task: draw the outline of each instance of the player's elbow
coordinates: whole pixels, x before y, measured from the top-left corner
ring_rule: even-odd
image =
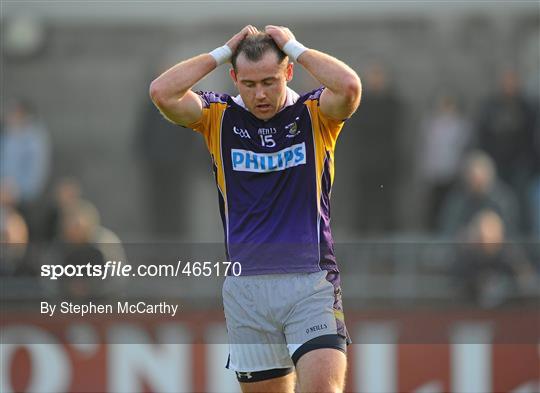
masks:
[[[343,82],[344,84],[344,95],[348,103],[352,106],[358,106],[361,97],[362,89],[360,78],[354,73],[345,78]]]
[[[150,97],[154,103],[155,105],[159,107],[163,105],[166,100],[164,90],[157,79],[151,82],[149,89],[149,93]]]

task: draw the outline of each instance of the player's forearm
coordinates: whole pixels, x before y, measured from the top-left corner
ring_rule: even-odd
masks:
[[[341,61],[331,56],[319,51],[313,49],[309,49],[304,52],[298,57],[297,61],[305,68],[323,85],[334,93],[334,94],[355,99],[360,95],[361,87],[360,79],[354,70]]]
[[[217,67],[216,61],[210,54],[203,54],[184,61],[174,66],[166,71],[152,82],[150,86],[150,94],[155,103],[173,100],[179,100],[198,82]]]

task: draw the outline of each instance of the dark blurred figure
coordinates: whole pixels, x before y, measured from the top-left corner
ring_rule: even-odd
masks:
[[[532,208],[532,220],[533,238],[540,239],[540,175],[537,175],[531,183],[529,192],[530,204]]]
[[[520,89],[520,84],[518,76],[514,70],[508,69],[502,73],[499,84],[499,91],[486,102],[482,110],[478,128],[479,132],[479,147],[487,152],[494,160],[501,179],[511,186],[517,193],[522,211],[520,211],[523,227],[527,232],[532,225],[530,218],[531,210],[527,193],[529,185],[532,179],[534,168],[537,164],[535,160],[534,140],[535,122],[535,113],[534,109]]]
[[[111,231],[101,226],[99,212],[92,203],[79,198],[62,206],[66,209],[61,211],[60,220],[60,226],[61,230],[59,238],[42,262],[50,264],[77,265],[103,265],[109,260],[127,263],[123,247],[118,237]],[[59,288],[64,295],[79,299],[93,299],[98,298],[121,291],[122,285],[126,283],[124,278],[110,278],[103,280],[97,277],[84,277],[64,278],[58,279]]]
[[[99,227],[99,215],[95,207],[90,203],[81,201],[75,206],[65,212],[62,217],[62,244],[59,259],[63,265],[85,265],[90,262],[93,265],[103,265],[105,262],[105,256],[94,241],[95,234]],[[93,290],[90,279],[86,277],[75,278],[62,278],[63,292],[67,295],[77,298],[90,298],[93,294]]]
[[[537,119],[535,131],[534,151],[535,153],[534,161],[535,159],[534,175],[529,188],[529,202],[532,209],[532,233],[534,239],[540,239],[540,113],[539,102],[537,102]],[[540,256],[540,250],[537,254]],[[539,265],[540,263],[540,258],[539,258]]]
[[[467,299],[482,307],[488,308],[500,305],[515,295],[533,295],[538,281],[536,272],[517,244],[505,243],[505,228],[501,217],[495,212],[491,210],[483,210],[476,214],[468,225],[463,235],[464,243],[460,244],[455,269],[456,277]]]
[[[65,177],[58,180],[54,186],[53,195],[46,204],[44,201],[41,211],[39,223],[37,230],[36,240],[44,242],[49,242],[60,239],[62,232],[62,221],[65,214],[76,207],[82,201],[80,184],[76,179]]]
[[[531,207],[531,218],[532,228],[531,236],[532,242],[530,242],[529,251],[531,259],[535,262],[537,268],[540,272],[540,115],[537,119],[535,141],[535,161],[536,159],[535,173],[529,187],[528,194],[529,204]],[[537,104],[537,111],[539,111],[540,109]]]
[[[186,216],[188,211],[185,207],[189,204],[190,190],[189,179],[191,164],[190,157],[192,153],[191,144],[193,140],[191,131],[166,121],[159,111],[147,97],[140,112],[142,115],[138,124],[137,137],[137,149],[142,160],[144,181],[143,183],[146,206],[145,211],[148,215],[149,230],[159,236],[181,236],[186,233],[188,223]]]
[[[352,202],[357,212],[354,216],[355,221],[352,225],[354,229],[365,235],[379,235],[396,229],[397,200],[396,199],[399,176],[400,147],[398,134],[400,123],[401,104],[396,94],[389,86],[386,73],[381,65],[376,64],[369,69],[364,78],[365,82],[362,103],[357,114],[350,119],[347,125],[347,132],[354,135],[359,142],[354,144],[356,152],[354,158],[355,167],[351,169],[357,185],[351,192],[356,196]]]
[[[451,190],[442,207],[439,217],[439,229],[442,234],[449,237],[454,237],[464,229],[478,213],[486,209],[493,210],[501,217],[509,235],[515,236],[519,225],[519,218],[517,201],[515,195],[511,189],[498,179],[494,164],[490,157],[480,151],[473,151],[466,158],[461,181]]]
[[[457,180],[463,157],[472,140],[472,131],[470,123],[461,113],[454,98],[450,95],[441,95],[437,101],[436,108],[425,120],[422,125],[422,146],[418,156],[420,160],[419,165],[420,175],[428,190],[427,214],[428,226],[430,230],[436,230],[437,215],[441,208],[442,204],[448,193]]]

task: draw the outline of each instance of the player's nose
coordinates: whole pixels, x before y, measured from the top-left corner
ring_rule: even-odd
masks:
[[[264,99],[266,96],[264,89],[261,87],[257,87],[256,90],[255,95],[256,99],[261,100],[259,99]]]

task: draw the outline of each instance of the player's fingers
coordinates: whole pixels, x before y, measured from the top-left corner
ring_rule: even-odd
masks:
[[[242,29],[240,33],[242,36],[242,38],[248,35],[248,34],[252,34],[252,32],[254,28],[252,25],[247,25]]]
[[[279,26],[280,30],[281,30],[286,34],[292,35],[292,34],[291,30],[287,27],[283,26]]]
[[[232,40],[239,40],[244,38],[247,33],[246,27],[245,27],[237,33],[232,37]]]

